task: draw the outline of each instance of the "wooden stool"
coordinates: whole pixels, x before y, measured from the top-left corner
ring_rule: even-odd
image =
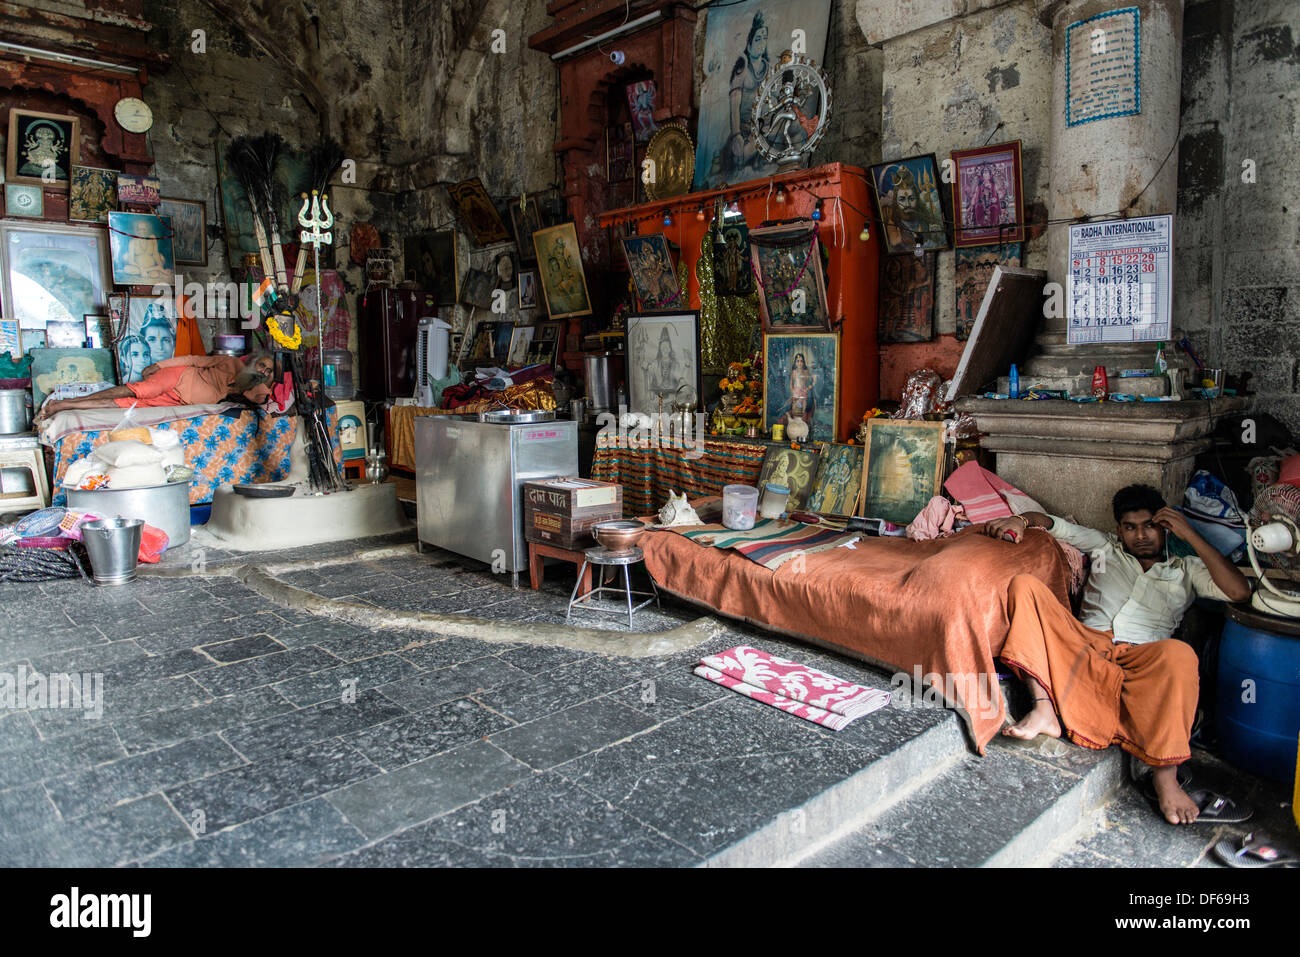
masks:
[[[580,581],[582,598],[592,591],[592,569],[585,559],[585,549],[577,550],[568,549],[553,545],[529,541],[528,546],[528,556],[530,583],[533,590],[539,589],[543,581],[544,573],[543,559],[549,557],[572,563],[581,570]]]
[[[0,477],[0,511],[34,510],[48,507],[50,503],[49,487],[41,453],[35,436],[20,436],[0,440],[0,473],[11,470],[24,470],[30,474],[32,491],[4,492],[3,488],[8,484]]]

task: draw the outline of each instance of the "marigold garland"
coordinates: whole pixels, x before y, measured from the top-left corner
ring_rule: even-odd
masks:
[[[294,319],[294,333],[292,337],[286,335],[279,326],[276,316],[271,316],[266,319],[266,327],[272,338],[278,345],[287,350],[296,350],[300,347],[302,340],[302,334],[301,329],[296,319]],[[285,318],[292,318],[288,314],[284,314]]]

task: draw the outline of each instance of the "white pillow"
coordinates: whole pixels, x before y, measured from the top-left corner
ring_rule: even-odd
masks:
[[[97,460],[109,466],[122,467],[145,465],[158,465],[162,460],[162,451],[135,440],[123,440],[104,444],[96,449],[90,454]]]
[[[169,466],[181,466],[186,464],[185,455],[184,450],[178,445],[171,447],[162,447],[162,455],[161,464],[165,469]]]

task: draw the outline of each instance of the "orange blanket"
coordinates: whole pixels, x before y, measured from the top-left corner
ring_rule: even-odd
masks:
[[[996,541],[969,528],[949,538],[921,542],[898,538],[865,538],[852,549],[836,548],[786,563],[774,572],[728,549],[703,547],[678,534],[655,530],[641,538],[646,566],[662,589],[734,617],[798,638],[833,647],[910,679],[917,667],[928,684],[936,674],[946,703],[959,711],[980,754],[1004,722],[1006,706],[997,687],[993,658],[999,653],[1008,633],[1008,586],[1014,575],[1028,573],[1041,579],[1065,606],[1068,572],[1060,550],[1047,532],[1031,528],[1023,544]]]

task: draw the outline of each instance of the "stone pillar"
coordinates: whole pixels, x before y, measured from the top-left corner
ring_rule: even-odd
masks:
[[[1125,208],[1144,187],[1148,187],[1136,205],[1127,211],[1129,218],[1176,212],[1178,158],[1176,147],[1179,127],[1184,0],[1058,0],[1042,4],[1041,17],[1051,26],[1054,69],[1050,150],[1051,188],[1048,213],[1054,222],[1084,216],[1120,218],[1109,214]],[[1066,42],[1068,25],[1113,10],[1135,6],[1139,9],[1140,112],[1135,115],[1103,119],[1074,126],[1066,123]],[[1048,281],[1065,284],[1069,241],[1068,225],[1062,223],[1048,228]],[[1067,318],[1045,319],[1044,331],[1065,333]]]

